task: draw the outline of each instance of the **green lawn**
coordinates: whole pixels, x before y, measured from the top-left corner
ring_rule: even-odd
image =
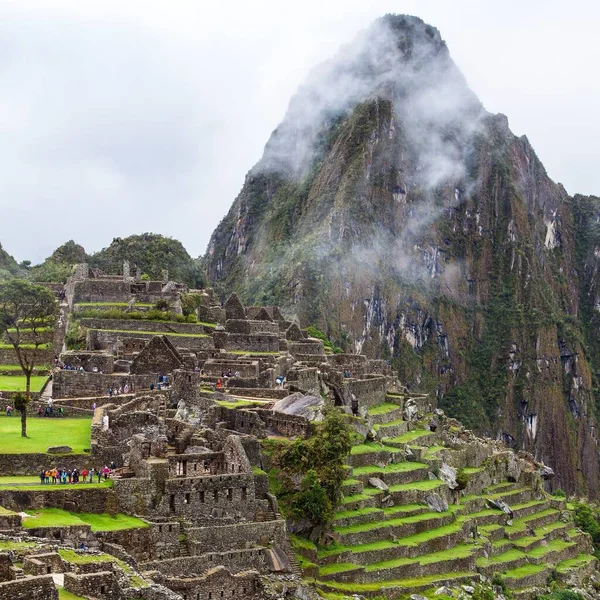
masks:
[[[53,344],[49,343],[44,343],[46,344],[41,344],[37,346],[37,350],[46,350],[52,348]],[[36,349],[36,345],[32,343],[30,344],[21,344],[20,347],[24,349]],[[0,349],[14,349],[11,344],[4,343],[0,343]]]
[[[14,415],[7,418],[4,413],[0,417],[0,454],[12,454],[45,453],[50,446],[68,445],[73,449],[73,453],[83,453],[84,449],[90,449],[91,419],[86,418],[78,419],[52,419],[33,417],[27,418],[27,438],[21,438],[21,428],[20,415]]]
[[[147,523],[137,518],[122,514],[118,514],[113,516],[105,513],[101,514],[89,513],[72,513],[61,509],[53,508],[47,508],[33,511],[29,511],[30,517],[23,517],[23,527],[28,528],[77,525],[90,524],[92,531],[110,531],[148,527]]]
[[[0,390],[4,391],[17,392],[21,391],[24,392],[26,387],[26,378],[22,375],[0,375]],[[31,376],[31,392],[39,392],[48,378],[44,376]],[[6,407],[2,406],[3,410]]]
[[[52,492],[57,491],[91,489],[112,488],[113,484],[113,480],[109,479],[105,481],[103,480],[99,483],[57,484],[49,484],[45,485],[39,484],[28,484],[0,485],[0,491],[40,491]]]
[[[384,403],[370,408],[368,410],[369,415],[379,415],[386,414],[393,411],[402,408],[396,404],[388,403]]]
[[[70,592],[66,591],[64,588],[59,586],[58,589],[58,596],[59,600],[86,600],[83,597],[75,595]]]
[[[17,364],[0,364],[0,372],[7,371],[16,371],[21,372],[21,367]],[[51,369],[48,365],[39,365],[41,366],[35,367],[34,371],[47,371]]]
[[[130,330],[120,329],[90,329],[90,331],[100,331],[114,333],[133,333],[137,335],[143,336],[147,336],[166,335],[169,337],[181,337],[202,338],[206,338],[210,336],[208,334],[194,333],[184,333],[162,332],[143,331],[139,331],[134,329]]]

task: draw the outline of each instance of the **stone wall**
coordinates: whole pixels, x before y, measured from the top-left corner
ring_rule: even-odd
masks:
[[[53,485],[51,491],[43,489],[15,491],[0,490],[0,505],[10,510],[19,511],[27,509],[32,509],[52,507],[59,508],[69,511],[74,511],[78,507],[85,506],[86,512],[100,513],[109,512],[109,506],[117,506],[117,501],[114,491],[109,488],[102,487],[83,489],[79,488],[75,485]]]
[[[37,351],[29,350],[28,352],[35,355],[35,364],[41,366],[41,365],[50,366],[53,364],[54,352],[52,348],[48,349],[38,349]],[[18,362],[15,352],[12,348],[0,348],[0,364],[16,365]]]
[[[73,283],[73,302],[128,302],[131,298],[131,283],[116,279],[110,280],[84,279]]]
[[[112,374],[106,374],[60,370],[55,373],[53,379],[53,398],[60,398],[100,396],[106,396],[110,387],[115,389],[129,385],[130,392],[148,390],[151,383],[156,383],[156,374],[142,375]]]
[[[156,321],[136,319],[117,319],[81,318],[81,325],[89,329],[125,330],[129,330],[159,334],[177,333],[201,335],[210,335],[214,332],[214,327],[209,327],[202,324],[194,323],[181,323],[168,321]]]
[[[260,600],[265,597],[263,593],[263,587],[259,575],[255,570],[247,571],[234,575],[223,567],[215,567],[200,577],[170,578],[165,579],[164,583],[168,588],[181,595],[185,599],[192,600],[218,600],[235,598],[241,600]]]
[[[92,597],[100,599],[107,599],[118,600],[121,596],[117,581],[114,573],[110,571],[102,571],[95,573],[84,573],[80,574],[70,573],[65,573],[64,578],[64,589],[76,595],[84,597]]]
[[[55,586],[51,575],[45,575],[41,576],[0,583],[0,600],[58,600],[58,592]]]
[[[303,417],[295,415],[290,415],[271,410],[263,409],[254,409],[269,430],[281,435],[288,437],[293,437],[297,436],[304,437],[309,437],[311,430],[311,424]]]
[[[380,376],[367,379],[347,379],[343,380],[342,386],[345,390],[347,397],[355,396],[358,402],[358,407],[370,407],[384,403],[387,389],[387,381],[386,377],[378,377]]]
[[[86,343],[87,350],[107,350],[111,352],[116,352],[118,348],[118,343],[120,339],[129,338],[144,339],[153,337],[155,333],[134,330],[132,331],[122,331],[95,329],[89,329],[87,334]],[[214,350],[213,339],[209,336],[199,337],[185,335],[167,334],[169,341],[177,348],[200,351],[210,351]]]
[[[26,574],[38,576],[53,573],[60,573],[64,572],[64,565],[60,555],[56,552],[48,552],[50,553],[39,554],[26,556],[23,561],[23,569]]]
[[[183,360],[166,336],[155,336],[134,359],[129,370],[131,374],[143,374],[152,373],[167,374],[183,367]]]
[[[219,565],[234,573],[238,573],[250,569],[255,569],[260,572],[264,572],[268,569],[264,548],[250,548],[224,552],[213,552],[188,557],[182,556],[176,558],[146,563],[140,567],[145,571],[156,570],[169,577],[189,577],[195,574],[200,575]]]
[[[320,394],[320,387],[317,368],[306,368],[302,369],[292,369],[287,374],[287,380],[291,387],[304,393],[319,396]]]
[[[217,552],[223,552],[238,549],[243,549],[253,546],[269,547],[272,543],[282,548],[287,548],[288,544],[285,520],[279,519],[270,521],[245,523],[236,523],[231,525],[190,528],[186,530],[187,541],[194,554],[201,554],[212,551]]]
[[[314,355],[323,356],[325,353],[323,343],[320,341],[311,340],[307,341],[288,341],[288,350],[293,356],[302,355]]]
[[[225,330],[230,333],[247,334],[269,333],[279,336],[279,327],[277,323],[268,321],[256,320],[228,319],[225,325]]]
[[[270,334],[245,334],[225,333],[226,338],[225,343],[225,350],[231,350],[257,352],[279,352],[279,339],[278,335]]]
[[[113,354],[101,352],[73,351],[61,353],[60,359],[63,364],[72,368],[78,368],[83,365],[84,370],[91,372],[95,366],[97,370],[107,374],[113,373],[114,368],[114,358]]]
[[[58,454],[32,453],[30,454],[0,454],[0,474],[5,475],[36,475],[43,470],[56,466],[68,469],[78,468],[80,469],[85,466],[94,466],[89,464],[95,461],[87,454]],[[60,427],[60,420],[56,420],[56,425]]]
[[[259,365],[258,361],[250,361],[241,359],[237,360],[209,359],[204,364],[203,369],[206,375],[212,376],[221,377],[222,373],[226,373],[230,369],[234,374],[239,372],[241,378],[258,378],[259,372]]]

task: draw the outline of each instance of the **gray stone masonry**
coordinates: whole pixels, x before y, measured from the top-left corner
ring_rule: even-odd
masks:
[[[119,600],[121,595],[116,578],[114,573],[110,571],[102,571],[102,572],[83,574],[65,573],[64,578],[64,589],[76,595],[101,599]]]
[[[149,390],[150,383],[156,383],[156,374],[146,375],[106,374],[60,370],[54,374],[53,383],[53,398],[60,398],[100,396],[106,396],[110,387],[114,389],[128,385],[131,391]]]
[[[39,554],[26,556],[23,561],[23,569],[26,574],[38,576],[53,573],[61,573],[65,571],[63,562],[59,554],[55,552],[51,552],[49,553]]]
[[[227,319],[225,326],[225,330],[230,333],[250,334],[257,333],[271,333],[279,336],[279,328],[277,323],[264,320],[255,320]]]
[[[226,313],[226,317],[229,321],[229,319],[246,319],[246,312],[244,307],[239,297],[236,293],[232,293],[229,297],[224,306]]]
[[[58,600],[58,592],[55,586],[51,575],[42,575],[44,576],[35,577],[0,583],[0,600]]]
[[[185,323],[158,321],[154,321],[131,319],[109,319],[83,318],[81,321],[82,326],[91,329],[126,330],[145,332],[160,334],[177,333],[199,335],[212,335],[214,328],[195,323]]]
[[[85,371],[91,371],[95,368],[104,373],[109,374],[114,371],[114,358],[113,354],[105,352],[70,351],[60,354],[60,361],[66,366],[74,368],[84,367]]]

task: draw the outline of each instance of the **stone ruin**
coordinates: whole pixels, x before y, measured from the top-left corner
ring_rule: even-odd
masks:
[[[320,591],[338,595],[351,588],[368,597],[382,595],[390,599],[426,589],[410,582],[421,576],[429,587],[466,584],[491,576],[501,564],[506,585],[528,598],[552,576],[582,584],[593,576],[596,565],[589,537],[573,526],[564,501],[543,491],[551,485],[552,470],[523,453],[516,455],[498,442],[479,439],[440,412],[431,397],[407,392],[385,361],[349,354],[333,354],[274,307],[245,307],[234,293],[222,307],[209,289],[193,323],[81,318],[88,331],[85,350],[61,354],[63,363],[84,366],[84,371],[59,370],[53,379],[55,402],[74,414],[92,414],[91,457],[100,464],[115,463],[118,467],[112,488],[45,492],[0,490],[0,561],[0,598],[56,598],[52,577],[64,573],[64,588],[83,597],[182,600],[216,600],[224,597],[317,599],[315,590],[303,584],[302,576],[312,578]],[[260,449],[262,439],[308,437],[328,405],[344,412],[361,441],[347,458],[348,478],[344,483],[344,499],[333,525],[337,546],[328,550],[290,534],[268,480],[269,460]],[[135,515],[146,527],[96,533],[86,526],[22,529],[18,512],[43,507]],[[129,276],[110,278],[83,270],[70,291],[72,316],[77,314],[77,298],[110,298],[121,303],[138,283]],[[85,567],[64,551],[83,543],[97,559]],[[2,473],[25,474],[26,460],[0,458]],[[131,393],[108,397],[107,388],[127,385]],[[164,284],[160,294],[176,295],[178,287]],[[1,549],[12,540],[18,551]],[[169,383],[159,386],[157,375]],[[456,556],[443,554],[456,548]]]

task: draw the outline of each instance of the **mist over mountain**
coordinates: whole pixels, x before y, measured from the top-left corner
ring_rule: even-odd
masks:
[[[387,358],[410,387],[436,393],[440,406],[472,428],[530,452],[557,470],[557,486],[598,496],[597,378],[600,356],[597,346],[600,199],[570,195],[549,177],[526,137],[513,136],[505,116],[488,113],[467,85],[437,30],[415,17],[386,15],[313,73],[291,101],[286,116],[267,143],[262,159],[249,172],[239,195],[211,238],[205,258],[208,276],[222,292],[237,291],[248,304],[278,304],[304,324],[315,324],[347,350]]]

